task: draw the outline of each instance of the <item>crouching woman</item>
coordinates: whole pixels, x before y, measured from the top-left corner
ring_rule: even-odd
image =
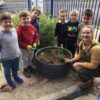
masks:
[[[100,44],[95,41],[93,41],[93,32],[94,32],[92,27],[90,26],[85,26],[82,30],[81,36],[82,40],[80,43],[79,48],[79,53],[73,58],[69,60],[64,60],[67,62],[72,63],[72,67],[76,72],[77,75],[79,79],[79,84],[80,88],[83,88],[81,89],[86,88],[84,89],[88,88],[91,88],[93,85],[93,80],[94,74],[100,73],[99,72],[100,66]]]

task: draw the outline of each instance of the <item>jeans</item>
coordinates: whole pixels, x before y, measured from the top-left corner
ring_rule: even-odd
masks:
[[[11,72],[14,78],[15,77],[18,75],[19,63],[19,57],[16,57],[16,58],[9,60],[2,60],[2,62],[4,70],[4,74],[7,82],[11,81]]]

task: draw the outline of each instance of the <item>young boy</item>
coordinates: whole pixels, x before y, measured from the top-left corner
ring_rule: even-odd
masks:
[[[70,13],[70,19],[67,23],[66,28],[66,50],[67,48],[70,52],[71,50],[71,52],[74,57],[75,53],[77,44],[78,35],[79,33],[79,29],[78,25],[79,27],[78,16],[79,14],[77,10],[72,10]]]
[[[31,77],[30,69],[32,66],[32,59],[34,55],[33,51],[32,50],[33,46],[37,46],[36,45],[38,42],[38,33],[35,27],[30,24],[31,20],[31,17],[29,11],[25,10],[23,10],[22,12],[21,10],[19,17],[20,15],[20,18],[21,24],[19,25],[17,30],[18,34],[19,45],[22,53],[23,62],[24,66],[24,70],[23,73],[27,78]]]
[[[32,19],[31,18],[31,23],[37,30],[38,34],[40,34],[40,30],[39,32],[40,29],[39,20],[41,12],[39,8],[36,7],[32,9],[31,15]]]
[[[18,75],[19,62],[20,50],[18,44],[17,34],[16,29],[12,28],[13,27],[13,23],[12,14],[8,12],[5,12],[1,14],[0,19],[0,23],[3,28],[4,29],[0,30],[0,37],[1,53],[1,60],[3,65],[4,71],[4,73],[6,80],[8,84],[11,88],[12,89],[16,88],[16,86],[11,77],[11,73],[15,81],[19,83],[23,83],[23,81]]]
[[[67,11],[65,9],[61,9],[59,13],[59,19],[61,19],[57,22],[55,30],[55,35],[57,38],[57,45],[60,47],[64,46],[62,47],[66,48],[65,35],[65,30],[67,22],[66,18],[67,20]]]
[[[36,28],[38,33],[39,39],[38,45],[39,45],[40,39],[40,25],[39,20],[41,13],[40,9],[38,7],[34,7],[31,12],[31,24]],[[33,61],[35,57],[35,54],[37,50],[34,50],[34,54]],[[32,70],[31,68],[30,70]],[[33,72],[34,72],[34,71],[33,70]]]

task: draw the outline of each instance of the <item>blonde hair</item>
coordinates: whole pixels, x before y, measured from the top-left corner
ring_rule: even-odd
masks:
[[[61,8],[59,12],[59,14],[62,13],[66,13],[67,16],[67,10],[63,8]]]
[[[79,14],[78,10],[74,9],[70,12],[70,16],[73,12],[74,13],[78,16]]]
[[[36,11],[40,14],[41,14],[41,12],[40,8],[36,6],[37,7],[35,7],[31,10],[33,11],[31,12]]]
[[[92,35],[94,33],[94,29],[93,26],[89,25],[86,25],[82,28],[90,28]]]

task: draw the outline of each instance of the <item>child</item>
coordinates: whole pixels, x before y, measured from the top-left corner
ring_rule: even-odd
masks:
[[[41,13],[40,9],[38,7],[34,7],[31,12],[31,24],[36,28],[38,33],[39,39],[40,41],[40,25],[39,20]],[[35,55],[35,54],[37,50],[34,50],[34,55],[33,59],[34,61]],[[39,40],[38,45],[40,45],[39,41],[40,42]],[[30,70],[32,70],[31,67]],[[33,63],[34,63],[35,62],[33,62]],[[34,71],[33,70],[33,72],[34,72]]]
[[[32,50],[32,48],[34,45],[35,47],[38,42],[38,33],[35,27],[30,24],[31,20],[31,17],[29,11],[25,10],[23,10],[22,12],[21,10],[19,17],[20,15],[20,18],[21,24],[19,25],[17,30],[18,34],[18,38],[19,44],[22,54],[23,62],[24,66],[24,70],[23,73],[27,78],[31,77],[30,69],[32,66],[32,59],[34,55],[32,54],[34,54]]]
[[[17,34],[16,29],[12,28],[13,27],[13,23],[12,14],[8,12],[5,12],[1,14],[0,19],[0,23],[3,28],[4,29],[0,30],[0,37],[1,53],[1,59],[3,66],[4,70],[4,74],[7,82],[8,84],[11,88],[12,89],[16,88],[16,86],[11,77],[11,72],[12,74],[12,75],[15,81],[19,83],[23,83],[23,81],[18,75],[19,62],[20,50],[18,44]]]
[[[79,24],[79,29],[80,31],[78,37],[77,45],[77,49],[76,50],[78,54],[79,51],[79,44],[81,40],[81,34],[82,28],[86,25],[92,25],[92,16],[93,14],[91,9],[85,9],[85,11],[83,13],[82,19],[82,23]]]
[[[32,9],[31,16],[32,18],[31,23],[37,30],[38,34],[40,34],[40,30],[39,32],[40,28],[39,23],[39,19],[41,12],[39,9],[39,8],[36,7]]]
[[[78,35],[79,31],[79,26],[78,28],[79,24],[78,19],[78,14],[79,14],[77,10],[72,10],[70,13],[70,19],[67,23],[66,28],[66,47],[67,45],[66,50],[67,48],[70,52],[71,50],[71,52],[74,57],[75,53],[77,44]]]
[[[61,47],[63,46],[65,48],[66,48],[65,35],[65,29],[67,22],[66,18],[67,16],[67,11],[65,9],[61,9],[59,13],[59,19],[61,19],[57,22],[55,30],[55,35],[57,38],[57,44],[60,48]]]
[[[82,24],[81,22],[79,26],[80,30],[78,41],[79,43],[81,40],[81,34],[82,28],[86,25],[92,25],[92,16],[93,14],[91,9],[85,9],[85,11],[83,13],[82,20]]]

